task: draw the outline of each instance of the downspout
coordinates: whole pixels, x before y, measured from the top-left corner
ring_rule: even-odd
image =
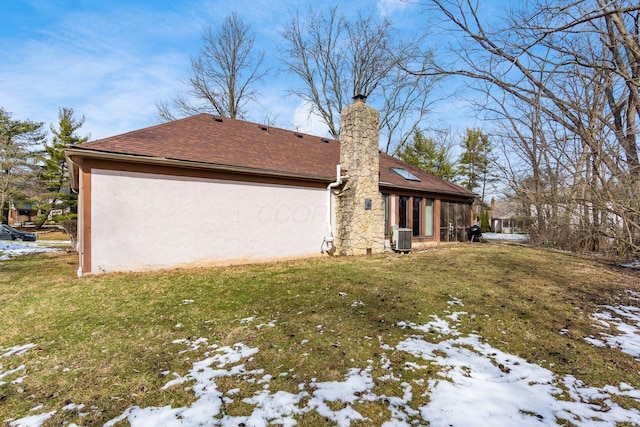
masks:
[[[321,248],[321,252],[326,252],[330,253],[334,248],[333,224],[332,221],[332,189],[342,184],[341,168],[341,164],[336,164],[336,181],[331,183],[327,187],[327,236],[324,237]]]
[[[73,192],[78,195],[78,207],[81,208],[77,218],[76,227],[76,250],[78,253],[79,259],[78,268],[76,272],[78,278],[83,276],[84,245],[82,242],[84,238],[84,234],[83,229],[84,223],[82,211],[84,211],[83,188],[83,183],[81,177],[80,164],[74,160],[72,156],[68,156],[65,152],[65,156],[69,169],[68,167],[71,183],[70,187]],[[74,184],[77,177],[78,182],[77,189]],[[77,167],[77,173],[76,173],[73,166]]]

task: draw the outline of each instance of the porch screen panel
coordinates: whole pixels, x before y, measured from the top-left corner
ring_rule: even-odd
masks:
[[[440,241],[449,241],[448,237],[449,227],[449,202],[442,201],[440,204],[441,209],[440,210]]]
[[[455,239],[460,242],[465,240],[466,233],[466,229],[467,221],[466,222],[467,214],[467,205],[455,203],[455,208],[456,213],[455,228]]]
[[[465,239],[471,213],[469,204],[452,202],[441,201],[441,208],[440,231],[440,241],[464,241]]]

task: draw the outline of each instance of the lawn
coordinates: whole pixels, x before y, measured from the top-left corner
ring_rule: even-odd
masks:
[[[634,330],[619,346],[607,335],[623,334],[612,326],[620,319],[635,327],[635,307],[640,306],[640,275],[637,271],[565,253],[505,244],[464,245],[404,255],[391,254],[148,273],[76,277],[76,254],[61,252],[31,255],[0,262],[0,422],[13,426],[58,425],[195,425],[198,420],[209,419],[208,425],[375,425],[541,425],[599,425],[635,425],[640,418],[640,367],[634,349]],[[455,421],[463,414],[468,422]]]

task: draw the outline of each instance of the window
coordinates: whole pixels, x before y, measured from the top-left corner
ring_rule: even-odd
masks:
[[[422,202],[423,198],[415,197],[413,199],[413,206],[412,229],[412,236],[421,236],[421,232],[422,208]]]
[[[433,237],[433,209],[434,199],[426,199],[425,219],[424,228],[424,235],[427,237]]]
[[[398,168],[393,167],[389,168],[394,172],[399,175],[406,180],[415,181],[420,181],[420,179],[410,172],[402,168]]]
[[[407,228],[409,225],[409,197],[405,196],[400,196],[399,201],[399,228]]]

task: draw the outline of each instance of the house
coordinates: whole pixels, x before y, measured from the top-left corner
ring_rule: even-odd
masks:
[[[178,266],[244,262],[314,256],[375,254],[398,247],[398,236],[410,239],[399,249],[418,248],[447,241],[463,241],[471,221],[471,204],[475,194],[378,151],[378,112],[360,99],[342,111],[341,142],[249,122],[202,114],[75,146],[67,151],[73,185],[79,194],[78,225],[79,274],[167,268]]]
[[[25,204],[25,203],[17,205],[10,201],[8,207],[3,214],[3,218],[7,218],[7,224],[11,226],[22,226],[26,225],[33,224],[38,214],[38,210],[34,206],[30,204]]]
[[[503,233],[507,234],[514,233],[523,233],[525,229],[523,215],[518,213],[521,209],[518,204],[519,203],[508,201],[496,201],[492,199],[490,211],[491,221],[491,230],[497,233]]]

